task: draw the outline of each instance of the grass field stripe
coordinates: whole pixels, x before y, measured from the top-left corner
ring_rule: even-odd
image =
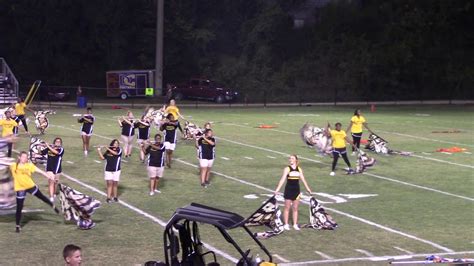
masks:
[[[125,207],[126,207],[147,218],[148,218],[154,222],[157,223],[163,227],[165,227],[167,223],[159,218],[148,213],[132,205],[127,203],[122,200],[119,200],[118,204],[120,204]],[[64,173],[62,173],[63,176],[72,181],[101,195],[107,197],[107,194],[100,190],[77,179]],[[203,244],[207,249],[211,250],[225,258],[234,263],[238,263],[238,259],[235,258],[229,254],[216,248],[209,244],[203,242]]]
[[[471,198],[451,193],[431,188],[402,181],[399,180],[370,173],[365,172],[362,174],[385,180],[401,184],[418,188],[425,190],[442,194],[455,197],[472,201],[474,201],[474,198]],[[282,152],[276,151],[269,149],[261,147],[243,143],[219,137],[218,139],[220,139],[231,143],[257,149],[283,155],[285,156],[289,156],[289,154]],[[304,159],[309,161],[318,163],[326,165],[330,165],[330,164],[302,156],[299,156],[300,159]],[[431,159],[433,158],[428,158]]]
[[[414,136],[400,133],[383,131],[378,131],[380,132],[398,135],[426,140],[454,144],[463,146],[467,146],[474,147],[474,145],[464,144],[460,143],[443,141],[421,137]],[[459,164],[441,160],[436,161],[441,162],[459,166],[464,167],[474,168],[474,166],[468,165]],[[415,155],[412,154],[411,156],[423,159],[427,159],[428,160],[433,159],[427,157]],[[253,127],[248,127],[236,124],[230,123],[222,123],[225,125],[231,125],[244,127],[248,128],[252,128]],[[297,134],[299,133],[285,131],[279,130],[277,130],[278,132],[290,134]]]
[[[369,257],[374,257],[374,255],[368,251],[361,249],[356,249],[354,250]]]
[[[474,147],[474,145],[462,143],[447,141],[440,140],[423,137],[416,136],[402,133],[385,131],[380,130],[377,132],[379,132],[396,135],[401,136],[408,137],[416,139],[431,141],[435,142],[451,144],[465,146]]]
[[[313,264],[334,263],[343,262],[364,261],[368,261],[385,260],[394,259],[401,259],[406,257],[406,255],[392,255],[394,256],[387,255],[389,256],[369,257],[362,257],[344,258],[338,259],[318,260],[306,261],[296,262],[292,262],[288,264],[282,263],[278,265],[284,266],[285,265],[289,266],[294,265],[306,265]],[[474,254],[474,251],[464,251],[460,252],[449,252],[437,253],[415,254],[409,256],[411,257],[425,257],[433,255],[442,256],[451,255]]]
[[[322,258],[327,259],[329,260],[334,259],[334,258],[330,256],[325,253],[319,251],[315,251],[315,253],[322,257]]]
[[[474,166],[472,165],[468,165],[456,163],[451,162],[438,159],[429,157],[422,156],[420,155],[415,155],[413,154],[410,156],[415,157],[422,158],[428,160],[430,160],[443,163],[459,166],[469,168],[474,169]]]
[[[366,223],[385,230],[394,233],[399,234],[412,239],[428,244],[435,247],[448,252],[452,252],[452,250],[430,241],[419,238],[385,226],[377,224],[368,220],[340,211],[331,208],[327,208],[327,209],[337,213],[344,216]],[[232,177],[213,171],[212,172],[214,173],[236,181],[256,187],[257,187],[263,190],[273,192],[273,190],[264,187],[259,185]],[[274,151],[273,150],[255,146],[246,144],[242,144],[250,147],[257,148],[287,156],[290,156],[285,153]],[[186,162],[182,160],[177,160],[179,161],[197,168],[197,166],[193,164]],[[107,139],[112,139],[103,136],[97,135],[98,136]],[[308,159],[320,163],[322,162],[310,159]],[[58,127],[64,128],[66,127],[59,126]],[[78,130],[68,129],[71,130],[76,131]],[[226,140],[229,141],[231,140]],[[235,141],[230,141],[233,142]]]
[[[362,218],[331,208],[327,207],[325,208],[341,215],[363,223],[368,224],[383,230],[396,234],[404,236],[404,237],[419,241],[432,246],[441,250],[448,252],[453,252],[453,250],[435,243],[400,231],[395,229],[390,228]],[[274,192],[274,190],[234,177],[221,173],[215,171],[211,171],[211,173],[233,180],[237,182],[255,187],[267,191]],[[193,167],[198,169],[198,166],[194,164],[184,161],[180,159],[175,160],[179,162]],[[308,203],[303,201],[302,203],[308,205]]]
[[[290,261],[284,258],[277,254],[273,254],[272,256],[285,263],[289,263]]]
[[[472,198],[455,194],[431,188],[418,185],[402,181],[395,179],[374,174],[368,173],[363,173],[364,175],[368,175],[373,177],[389,181],[401,184],[418,188],[446,195],[463,199],[471,201],[474,201],[474,198]]]
[[[406,254],[412,255],[415,253],[408,250],[401,248],[397,246],[394,246],[394,249],[396,249],[400,251],[407,253]]]
[[[226,160],[231,160],[229,158],[225,157],[220,157],[221,159]]]

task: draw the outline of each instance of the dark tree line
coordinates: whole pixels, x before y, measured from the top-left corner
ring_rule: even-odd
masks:
[[[451,1],[441,0],[332,0],[327,6],[313,10],[313,22],[301,28],[294,28],[291,13],[306,3],[302,0],[208,0],[204,1],[172,0],[165,2],[165,34],[164,77],[166,82],[176,82],[195,75],[208,76],[238,89],[250,100],[260,100],[264,97],[271,101],[306,100],[323,101],[336,99],[341,100],[472,99],[474,80],[474,1],[462,0]],[[0,56],[5,57],[24,86],[37,78],[50,85],[76,85],[105,87],[105,71],[120,69],[154,69],[155,48],[156,4],[154,0],[106,0],[92,1],[70,0],[0,0]]]

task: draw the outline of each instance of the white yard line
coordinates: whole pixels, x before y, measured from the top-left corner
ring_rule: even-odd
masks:
[[[327,259],[329,260],[334,259],[334,258],[324,253],[319,251],[315,251],[315,253],[322,257],[322,258]]]
[[[443,251],[449,252],[453,252],[453,250],[433,242],[417,237],[383,225],[378,224],[369,220],[359,217],[337,210],[333,208],[325,207],[326,209],[352,219],[378,228],[389,232],[403,236],[410,239],[425,243]],[[234,177],[221,173],[215,171],[211,171],[213,174],[218,175],[237,182],[251,186],[270,192],[274,192],[274,190],[265,187]],[[194,164],[184,161],[180,159],[175,160],[179,162],[193,167],[198,169],[198,166]],[[306,202],[301,202],[304,204],[309,204]]]
[[[253,160],[254,158],[246,156],[244,158],[249,160]]]
[[[267,155],[268,158],[272,159],[276,159],[276,157]]]
[[[231,160],[229,158],[225,157],[220,157],[221,159],[226,160]]]
[[[99,163],[99,164],[103,162],[96,160],[94,160],[94,162]]]
[[[340,263],[345,262],[368,261],[387,261],[391,259],[403,259],[419,257],[426,257],[432,255],[444,256],[448,255],[469,254],[474,254],[474,251],[465,251],[463,252],[454,252],[434,253],[418,254],[408,255],[410,256],[404,255],[400,255],[372,257],[357,257],[337,259],[317,260],[305,261],[297,262],[293,262],[286,264],[284,263],[278,264],[282,266],[303,265],[319,264],[328,263]]]
[[[374,255],[368,251],[361,249],[355,249],[355,251],[356,251],[367,256],[368,257],[374,257]]]
[[[474,145],[462,143],[447,141],[440,140],[423,137],[416,136],[402,133],[379,130],[377,131],[379,132],[396,135],[401,136],[408,137],[416,139],[424,140],[442,143],[452,144],[456,145],[465,146],[474,147]]]
[[[452,153],[448,152],[441,152],[441,153],[449,155],[452,155]]]
[[[272,256],[276,258],[280,261],[284,263],[289,263],[290,261],[284,258],[277,254],[273,254]]]
[[[164,227],[165,227],[167,223],[159,218],[148,213],[120,199],[117,203],[143,216]],[[206,248],[213,251],[217,254],[221,256],[234,263],[238,263],[238,259],[227,253],[223,251],[218,249],[211,245],[207,243],[203,243]],[[62,173],[63,176],[72,181],[99,194],[106,197],[108,195],[102,191],[77,179],[64,173]]]
[[[471,198],[439,190],[427,187],[406,182],[397,180],[392,178],[386,177],[365,172],[364,175],[366,175],[385,180],[397,183],[422,189],[447,195],[472,201],[474,201],[474,198]],[[287,156],[291,155],[289,154],[269,149],[249,144],[239,142],[219,137],[218,139],[222,140],[239,145],[248,147],[265,151],[282,155]],[[330,165],[317,160],[316,160],[302,156],[299,156],[300,159],[303,159],[309,161],[326,165]],[[428,158],[431,159],[433,158]]]
[[[396,249],[400,251],[404,252],[409,255],[413,255],[415,253],[408,250],[395,246],[394,245],[394,249]]]
[[[419,155],[412,154],[411,156],[413,157],[422,158],[427,160],[431,160],[434,161],[458,166],[463,167],[474,169],[474,166],[472,165],[468,165],[456,163],[451,162],[438,159],[429,157],[427,157]]]
[[[66,161],[66,163],[73,164],[75,163],[71,161]]]

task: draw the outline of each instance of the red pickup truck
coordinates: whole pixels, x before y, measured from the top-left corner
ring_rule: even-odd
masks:
[[[192,78],[186,84],[171,85],[171,96],[177,100],[180,100],[186,98],[202,99],[215,101],[216,103],[220,103],[236,101],[238,97],[238,93],[231,89],[225,87],[215,82],[208,79],[200,78]]]

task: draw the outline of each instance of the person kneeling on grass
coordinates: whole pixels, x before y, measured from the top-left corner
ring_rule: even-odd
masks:
[[[149,143],[145,142],[145,146],[142,146],[142,152],[146,155],[148,155],[147,165],[147,169],[148,175],[150,179],[150,190],[149,195],[152,196],[156,192],[160,193],[161,192],[157,189],[158,185],[159,179],[163,177],[164,168],[165,160],[165,146],[161,142],[161,135],[157,133],[154,137],[154,143]]]
[[[72,244],[69,244],[64,247],[63,252],[63,256],[65,263],[66,266],[77,266],[81,265],[82,261],[82,252],[80,247]]]
[[[305,179],[302,168],[299,165],[298,159],[296,155],[291,155],[289,158],[289,166],[285,167],[282,176],[274,193],[276,196],[279,192],[286,180],[286,183],[284,193],[285,204],[284,213],[284,230],[290,230],[289,221],[289,214],[291,208],[292,210],[293,227],[296,231],[301,229],[298,225],[298,210],[299,202],[301,194],[300,191],[299,180],[302,181],[308,193],[310,194],[312,193]]]
[[[45,172],[39,169],[32,163],[28,161],[28,155],[26,151],[22,151],[18,157],[17,162],[10,165],[10,169],[13,177],[14,183],[14,189],[16,193],[16,232],[19,233],[21,229],[21,225],[20,225],[25,198],[27,193],[29,193],[35,196],[54,209],[55,212],[59,214],[59,211],[54,205],[47,197],[42,194],[38,187],[32,179],[32,173],[37,172],[48,178],[50,180],[54,180],[54,174]]]
[[[198,150],[198,155],[200,167],[200,179],[202,187],[207,188],[210,184],[209,178],[211,170],[215,157],[215,139],[213,136],[213,131],[210,129],[205,129],[203,136],[196,140],[196,147]]]
[[[101,146],[97,148],[97,151],[101,160],[106,160],[105,172],[104,177],[106,182],[107,192],[107,197],[106,202],[110,203],[112,199],[116,202],[118,202],[118,183],[120,179],[121,169],[121,164],[122,150],[120,147],[120,143],[117,139],[113,139],[108,147]],[[103,147],[107,150],[102,154],[101,150]]]

